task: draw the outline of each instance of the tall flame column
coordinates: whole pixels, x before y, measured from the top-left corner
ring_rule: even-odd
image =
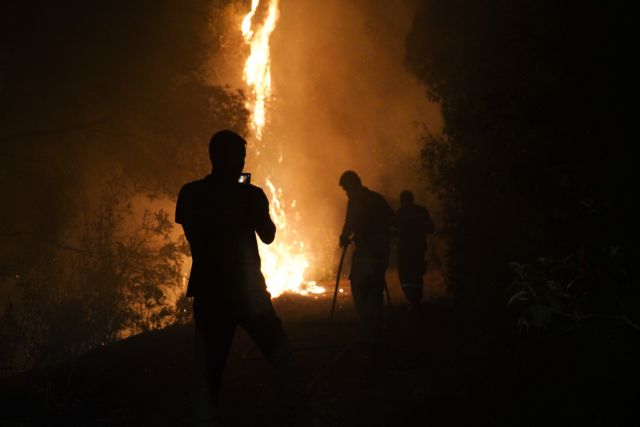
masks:
[[[272,212],[274,221],[278,230],[276,241],[271,246],[259,245],[263,263],[262,267],[269,292],[275,297],[287,292],[303,294],[322,294],[326,290],[313,282],[306,281],[304,276],[308,263],[304,251],[304,243],[297,238],[297,234],[287,222],[286,209],[295,209],[295,201],[286,205],[281,189],[276,187],[271,179],[267,178],[265,183],[271,194]],[[260,26],[253,22],[261,0],[252,0],[251,9],[242,21],[241,30],[245,41],[251,49],[244,66],[243,79],[250,91],[246,106],[250,113],[250,126],[257,140],[261,142],[267,121],[267,105],[272,93],[269,40],[276,27],[279,14],[278,7],[278,0],[268,0],[264,20]]]

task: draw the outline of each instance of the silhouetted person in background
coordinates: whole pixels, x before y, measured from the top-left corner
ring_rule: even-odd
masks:
[[[176,209],[176,222],[181,224],[191,248],[193,262],[186,295],[194,298],[193,307],[195,325],[196,383],[196,396],[194,418],[194,425],[217,425],[217,408],[221,378],[236,326],[241,325],[259,347],[267,361],[276,368],[285,391],[291,399],[298,399],[300,387],[294,374],[292,352],[280,320],[275,313],[261,270],[261,262],[257,246],[256,233],[264,243],[269,244],[274,240],[276,229],[270,217],[268,199],[259,187],[237,181],[245,165],[246,141],[239,135],[227,129],[214,134],[208,146],[213,172],[202,179],[184,185],[179,194]]]
[[[359,177],[354,171],[345,171],[338,182],[348,196],[348,203],[345,221],[340,240],[340,246],[344,247],[352,237],[355,243],[355,250],[352,257],[352,263],[350,275],[351,289],[356,309],[360,318],[361,339],[363,343],[379,343],[381,336],[383,300],[383,294],[385,286],[385,272],[388,265],[390,246],[390,228],[393,211],[383,196],[363,186]]]
[[[401,206],[395,214],[393,223],[398,232],[398,270],[402,289],[412,308],[418,308],[423,295],[423,276],[426,271],[426,264],[425,257],[427,249],[427,243],[426,234],[434,232],[434,225],[426,208],[414,203],[414,195],[409,191],[404,190],[400,195]]]

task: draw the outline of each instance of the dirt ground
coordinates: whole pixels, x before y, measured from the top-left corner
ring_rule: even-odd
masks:
[[[310,416],[305,425],[350,426],[415,426],[548,425],[526,401],[529,392],[522,390],[517,375],[519,363],[513,349],[501,344],[480,325],[470,325],[468,317],[459,315],[439,290],[431,289],[421,310],[409,311],[396,280],[390,276],[392,306],[385,306],[384,348],[373,355],[355,345],[356,319],[347,283],[343,283],[334,322],[329,321],[331,295],[317,297],[284,296],[274,301],[295,349],[298,364],[309,382],[314,382]],[[191,422],[193,325],[189,324],[137,336],[91,352],[69,363],[0,380],[0,426],[187,426]],[[243,331],[237,330],[224,378],[221,406],[221,419],[226,426],[289,425],[291,420],[284,415],[278,400],[273,374]]]

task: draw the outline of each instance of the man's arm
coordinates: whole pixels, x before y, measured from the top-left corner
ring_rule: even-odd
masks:
[[[197,239],[195,228],[195,217],[189,195],[189,191],[186,185],[180,189],[180,193],[178,193],[178,200],[176,203],[176,214],[175,219],[176,223],[182,225],[182,229],[187,240],[193,249],[194,244]]]
[[[355,230],[355,217],[353,203],[351,199],[349,199],[346,211],[345,220],[339,242],[341,248],[347,245],[351,236]]]
[[[261,189],[258,198],[257,214],[255,218],[255,229],[262,242],[269,244],[273,242],[275,238],[276,228],[269,214],[269,203],[267,197]]]

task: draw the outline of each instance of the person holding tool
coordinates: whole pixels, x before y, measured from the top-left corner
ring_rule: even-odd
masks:
[[[382,195],[363,186],[360,178],[356,172],[350,170],[343,173],[339,180],[339,184],[347,194],[348,202],[345,221],[339,241],[341,247],[345,247],[353,239],[355,246],[349,279],[355,307],[360,319],[360,341],[364,344],[378,344],[381,339],[383,299],[383,293],[386,287],[385,274],[388,264],[390,249],[390,227],[393,215],[393,210]]]
[[[249,184],[250,174],[242,174],[246,154],[246,140],[233,131],[223,130],[214,134],[209,145],[209,154],[213,172],[202,179],[185,184],[179,192],[174,220],[182,226],[190,246],[193,261],[186,295],[193,298],[193,311],[195,327],[195,392],[194,425],[218,425],[217,403],[222,375],[237,324],[242,326],[261,350],[265,358],[276,370],[285,394],[285,404],[293,410],[303,406],[306,398],[301,379],[294,368],[291,346],[274,308],[261,271],[261,262],[255,234],[267,245],[274,241],[276,229],[269,213],[269,202],[261,188]]]

